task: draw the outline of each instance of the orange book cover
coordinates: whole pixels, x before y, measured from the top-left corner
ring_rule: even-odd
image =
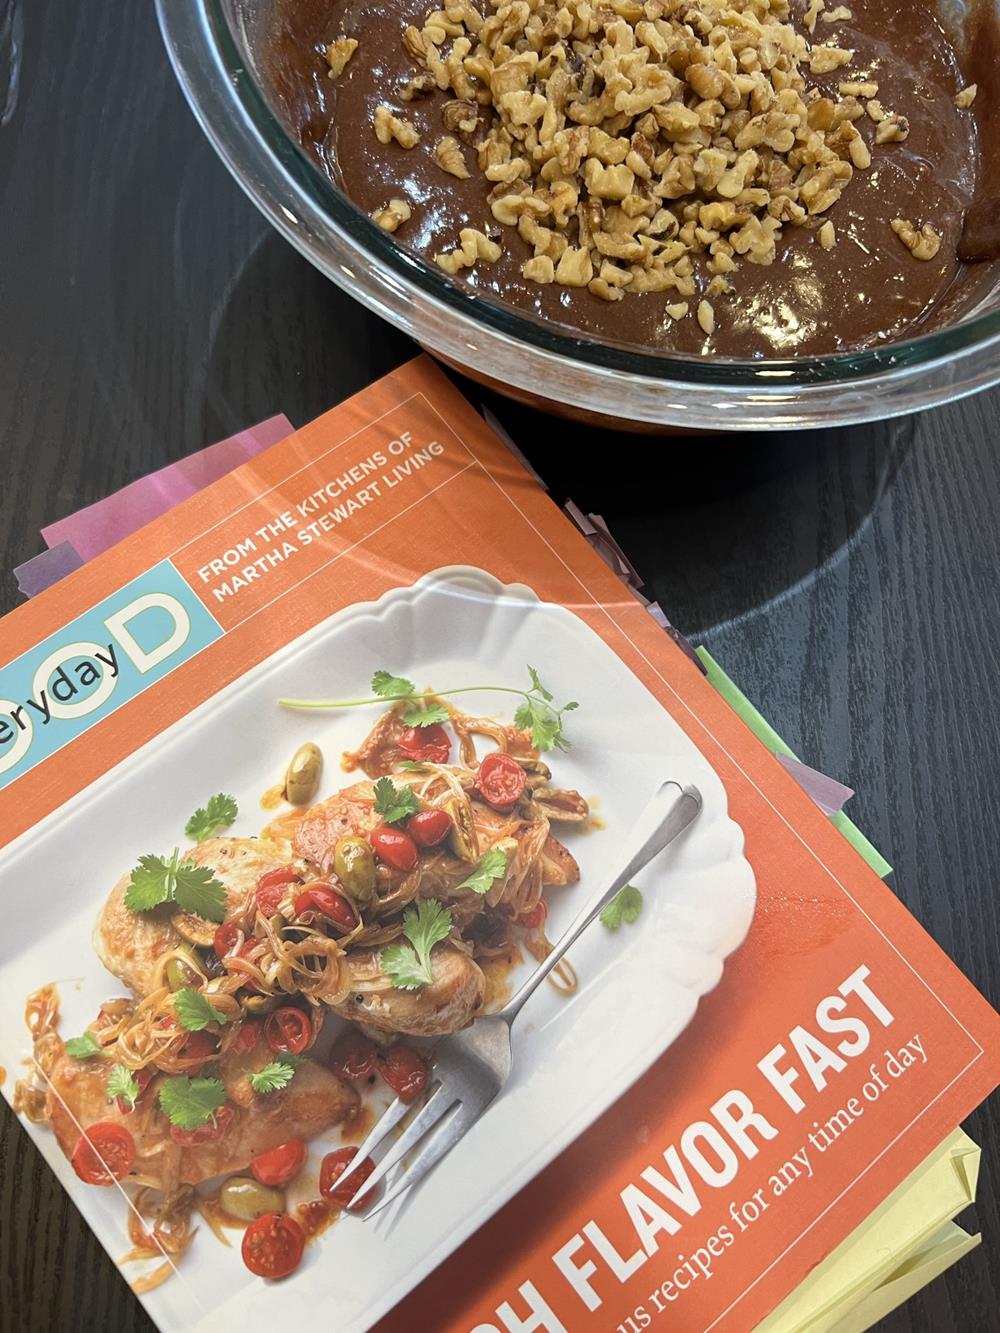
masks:
[[[420,357],[190,499],[4,619],[0,639],[0,837],[4,891],[32,908],[13,916],[0,947],[2,1087],[62,1182],[162,1329],[263,1328],[321,1310],[328,1328],[496,1333],[751,1330],[1000,1082],[998,1017],[600,559],[438,370]],[[513,1028],[513,1073],[500,1095],[420,1184],[377,1211],[379,1192],[352,1211],[336,1178],[393,1096],[434,1091],[434,1045],[499,1005],[618,871],[622,842],[662,781],[698,787],[701,814],[577,943]]]

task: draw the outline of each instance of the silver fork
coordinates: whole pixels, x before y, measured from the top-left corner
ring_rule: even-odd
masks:
[[[386,1194],[365,1216],[371,1217],[419,1181],[461,1139],[502,1090],[512,1069],[511,1027],[529,998],[596,916],[641,869],[693,821],[701,809],[702,799],[698,788],[667,782],[658,790],[625,840],[625,865],[609,887],[581,913],[547,957],[500,1012],[477,1019],[469,1028],[443,1039],[435,1049],[432,1076],[423,1104],[371,1174],[361,1182],[350,1203],[356,1204],[412,1150],[422,1146]],[[415,1107],[397,1098],[384,1112],[337,1183],[347,1180]]]

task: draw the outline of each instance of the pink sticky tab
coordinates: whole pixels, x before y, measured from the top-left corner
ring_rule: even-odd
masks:
[[[294,428],[285,415],[276,416],[137,480],[111,495],[44,528],[41,535],[49,548],[68,542],[85,563],[195,493],[290,434]]]

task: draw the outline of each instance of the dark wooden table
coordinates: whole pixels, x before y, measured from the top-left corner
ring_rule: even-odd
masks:
[[[923,417],[853,430],[663,442],[625,438],[613,442],[614,468],[581,462],[602,440],[522,409],[494,405],[557,495],[603,513],[674,622],[707,645],[803,757],[859,789],[850,812],[896,866],[894,885],[906,903],[993,1002],[1000,1000],[997,870],[1000,865],[1000,714],[991,706],[1000,654],[1000,473],[995,440],[1000,413],[1000,390]],[[148,0],[24,0],[0,0],[0,120],[4,114],[10,24],[23,23],[19,95],[0,131],[0,567],[4,571],[40,550],[39,526],[195,449],[281,409],[300,425],[410,355],[409,343],[320,277],[269,229],[231,180],[197,129],[168,67]],[[152,1326],[4,1104],[0,1110],[0,1329],[123,1333]],[[977,1217],[986,1245],[886,1323],[886,1329],[969,1333],[1000,1328],[1000,1102],[995,1100],[967,1125],[986,1151]],[[14,580],[0,575],[0,611],[17,604]],[[5,911],[25,910],[24,898],[6,884]],[[640,452],[644,484],[633,486],[630,460]]]

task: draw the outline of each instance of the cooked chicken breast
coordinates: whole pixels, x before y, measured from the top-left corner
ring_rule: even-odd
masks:
[[[380,950],[353,950],[349,957],[352,972],[359,986],[344,1003],[333,1009],[342,1017],[386,1032],[427,1037],[445,1035],[460,1030],[473,1021],[484,1002],[486,982],[482,972],[471,956],[446,941],[435,946],[431,954],[433,982],[413,991],[397,989],[381,969]]]
[[[131,872],[120,879],[111,892],[98,917],[93,934],[93,945],[105,967],[127,985],[141,999],[157,988],[155,974],[157,961],[170,951],[183,945],[184,940],[171,923],[174,908],[160,908],[150,912],[136,913],[127,908],[124,901],[131,877]],[[207,840],[184,853],[183,861],[210,867],[226,888],[227,916],[241,910],[256,888],[258,879],[266,871],[291,864],[299,865],[287,843],[266,838],[221,837]]]
[[[234,1114],[219,1140],[182,1147],[171,1138],[169,1122],[156,1103],[156,1091],[160,1081],[154,1079],[132,1113],[122,1113],[114,1102],[107,1101],[107,1078],[114,1061],[102,1058],[79,1061],[63,1053],[50,1068],[46,1112],[63,1153],[71,1157],[85,1129],[98,1121],[121,1123],[134,1138],[137,1156],[130,1177],[166,1191],[245,1169],[253,1157],[292,1138],[311,1139],[356,1112],[360,1101],[356,1090],[314,1060],[304,1059],[286,1089],[266,1094],[254,1094],[245,1075],[273,1057],[265,1050],[256,1060],[248,1056],[246,1070],[237,1069],[231,1057],[222,1073]]]

